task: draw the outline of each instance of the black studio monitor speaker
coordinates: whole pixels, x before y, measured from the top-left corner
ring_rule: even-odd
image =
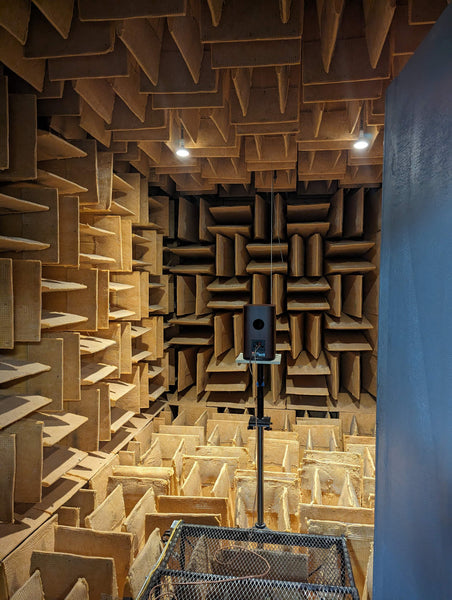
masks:
[[[275,332],[276,328],[276,316],[275,305],[269,304],[249,304],[244,306],[244,349],[243,356],[245,360],[258,361],[270,361],[275,359],[276,343],[276,336]]]

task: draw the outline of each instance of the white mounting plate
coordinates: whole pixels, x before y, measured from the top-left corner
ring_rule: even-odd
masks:
[[[281,354],[275,354],[275,359],[271,360],[251,360],[244,359],[243,354],[244,353],[240,353],[237,357],[235,362],[238,364],[272,364],[277,365],[281,364]]]

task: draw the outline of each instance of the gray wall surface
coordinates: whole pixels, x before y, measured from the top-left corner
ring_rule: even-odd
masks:
[[[374,581],[374,600],[444,600],[452,598],[452,5],[449,5],[402,72],[389,88],[386,105],[379,324],[377,431],[377,470]]]

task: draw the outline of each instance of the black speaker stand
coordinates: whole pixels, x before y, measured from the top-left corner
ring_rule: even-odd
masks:
[[[261,529],[267,528],[264,521],[264,429],[271,430],[271,424],[270,417],[264,417],[264,387],[265,383],[264,374],[264,366],[268,364],[280,364],[281,360],[281,354],[276,354],[275,359],[266,361],[252,361],[252,364],[257,364],[257,379],[256,383],[257,389],[257,398],[256,415],[250,417],[248,429],[257,429],[257,443],[256,447],[257,453],[257,521],[254,528]],[[244,359],[241,353],[235,361],[239,364],[251,364]]]

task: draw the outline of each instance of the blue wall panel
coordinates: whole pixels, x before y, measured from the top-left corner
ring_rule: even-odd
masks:
[[[377,421],[377,470],[374,581],[374,600],[444,600],[452,598],[452,4],[444,12],[414,56],[388,90],[386,108],[380,292],[379,351]]]

